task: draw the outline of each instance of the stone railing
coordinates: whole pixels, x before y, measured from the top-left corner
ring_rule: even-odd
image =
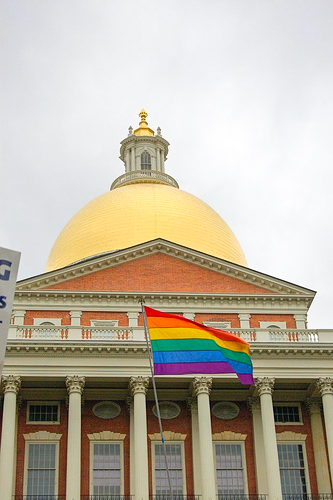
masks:
[[[20,339],[27,340],[34,339],[49,340],[82,341],[80,340],[110,341],[145,341],[145,339],[143,327],[106,327],[80,326],[76,327],[72,326],[48,326],[44,325],[38,326],[23,326],[11,325],[9,329],[8,340]],[[245,340],[250,343],[307,343],[316,344],[333,343],[333,330],[275,329],[228,329],[229,332]]]
[[[112,184],[110,190],[112,190],[118,187],[128,184],[140,182],[151,182],[170,185],[174,187],[179,188],[179,186],[175,179],[167,174],[166,173],[154,170],[137,170],[139,171],[128,172],[118,177]]]

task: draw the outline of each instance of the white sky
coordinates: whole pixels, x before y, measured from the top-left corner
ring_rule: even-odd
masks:
[[[318,291],[309,314],[309,328],[333,328],[331,291],[333,242],[332,230],[333,90],[333,2],[329,0],[215,0],[132,0],[1,0],[1,53],[2,59],[1,126],[2,148],[0,245],[22,251],[20,279],[43,272],[49,252],[58,234],[71,217],[90,200],[107,191],[114,178],[123,173],[123,165],[119,158],[119,142],[126,137],[129,124],[136,128],[142,106],[148,111],[149,127],[162,127],[162,134],[171,144],[165,170],[179,181],[180,187],[209,203],[230,225],[241,245],[251,268]]]

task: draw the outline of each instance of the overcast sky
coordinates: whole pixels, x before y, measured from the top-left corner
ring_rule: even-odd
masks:
[[[124,171],[119,156],[119,142],[127,136],[128,125],[137,126],[141,107],[147,109],[149,126],[162,128],[162,135],[171,143],[165,171],[177,179],[181,188],[206,201],[226,220],[238,239],[251,268],[318,291],[309,314],[309,328],[332,328],[333,237],[332,233],[333,201],[332,169],[333,161],[333,1],[261,0],[166,0],[162,1],[128,0],[1,0],[1,48],[2,56],[1,129],[2,145],[0,246],[22,251],[19,279],[42,273],[50,250],[61,229],[84,204],[108,190],[112,181]]]

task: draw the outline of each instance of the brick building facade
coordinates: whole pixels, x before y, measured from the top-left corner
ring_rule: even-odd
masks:
[[[139,128],[122,142],[121,155],[127,172],[113,183],[109,200],[97,201],[100,218],[96,218],[96,206],[78,215],[60,235],[50,256],[47,273],[18,282],[2,382],[0,499],[65,500],[114,500],[131,495],[136,500],[148,500],[149,496],[170,498],[144,334],[140,300],[154,308],[177,314],[214,327],[226,329],[250,342],[256,386],[241,385],[234,374],[203,376],[199,374],[156,378],[168,461],[174,498],[195,496],[210,500],[216,496],[228,500],[242,499],[252,495],[268,495],[269,500],[287,498],[303,499],[315,495],[331,497],[333,462],[333,365],[332,360],[333,330],[307,330],[307,314],[315,293],[310,290],[248,268],[238,243],[227,226],[202,206],[182,195],[175,180],[163,172],[168,143],[149,129],[143,113]],[[116,191],[121,208],[121,224],[124,207],[134,204],[139,216],[129,217],[125,228],[118,225],[112,197]],[[149,230],[144,236],[137,229],[142,210]],[[108,244],[108,230],[120,233]],[[189,203],[187,223],[179,222]],[[153,189],[157,202],[153,206],[150,198]],[[181,212],[173,209],[177,203],[184,204]],[[206,226],[216,240],[206,233]],[[101,213],[106,205],[108,214]]]

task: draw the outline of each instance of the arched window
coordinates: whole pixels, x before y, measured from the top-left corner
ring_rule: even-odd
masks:
[[[151,170],[151,155],[146,151],[144,151],[141,155],[141,170]]]

